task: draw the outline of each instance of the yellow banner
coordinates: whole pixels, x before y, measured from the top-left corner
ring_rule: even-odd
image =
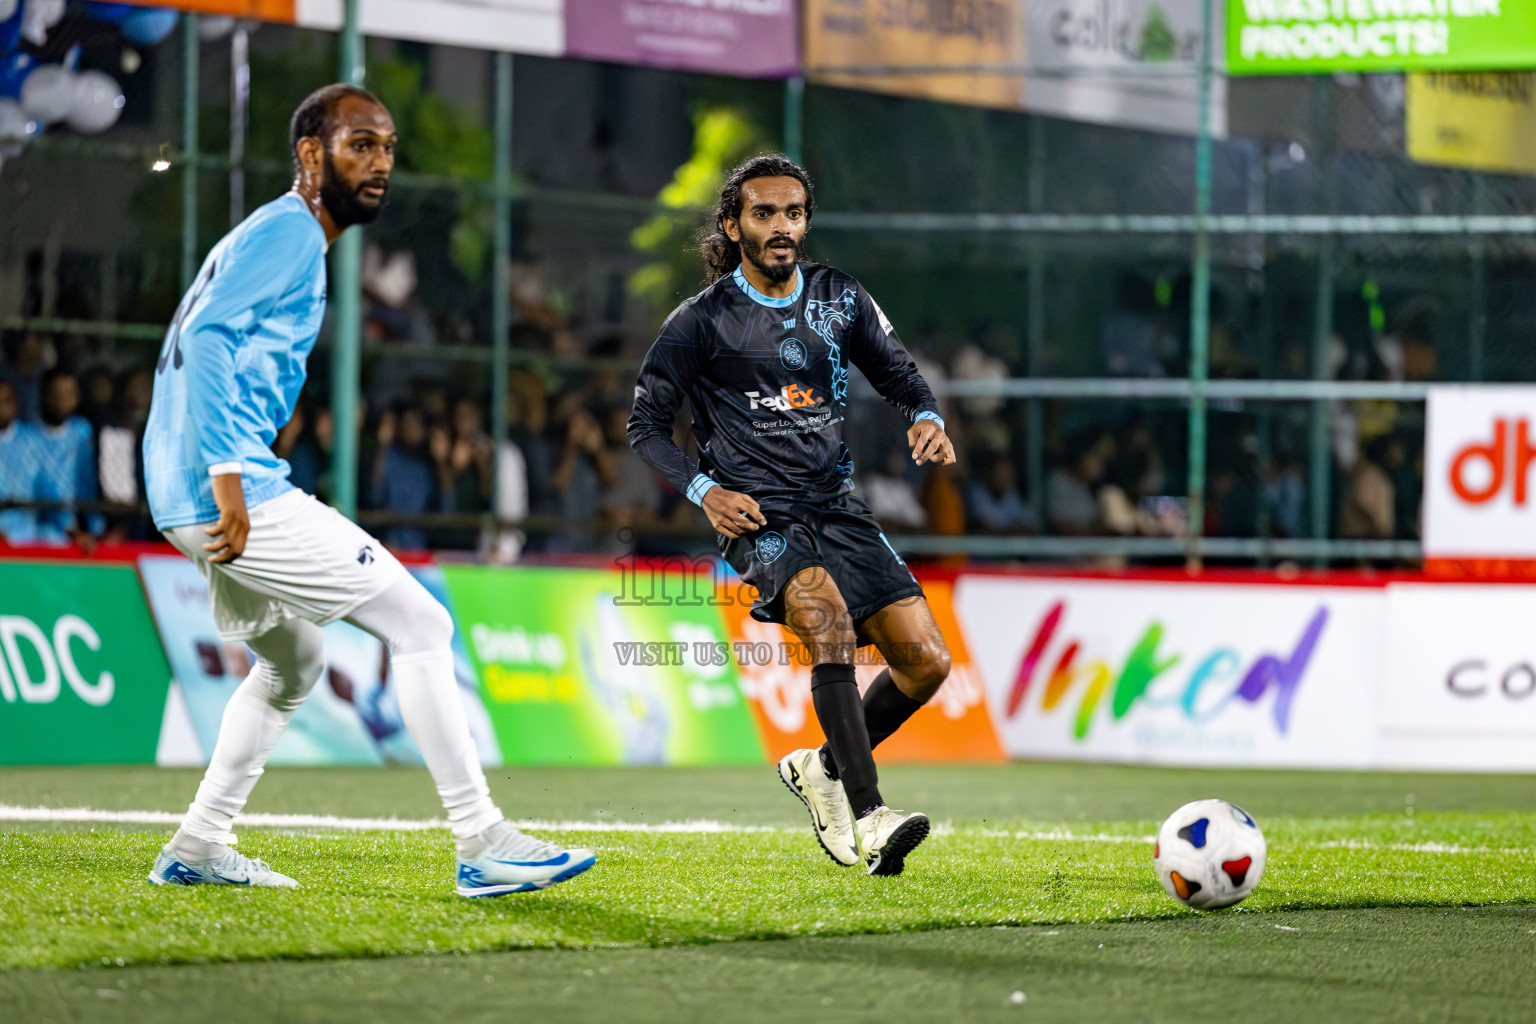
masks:
[[[1507,173],[1536,174],[1536,72],[1504,73],[1424,73],[1407,75],[1407,149],[1411,158],[1421,163]]]
[[[840,73],[836,70],[857,67],[930,67],[1018,66],[1024,62],[1024,31],[1019,0],[805,0],[805,60],[808,76],[819,83],[976,105],[1018,108],[1023,84],[1021,76],[969,71],[881,75]]]

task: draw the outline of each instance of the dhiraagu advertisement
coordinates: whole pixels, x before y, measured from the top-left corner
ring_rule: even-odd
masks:
[[[134,569],[126,567],[31,563],[0,563],[0,764],[154,763],[171,675]]]
[[[646,604],[626,603],[619,571],[443,566],[458,623],[479,676],[484,703],[507,764],[690,764],[763,763],[763,745],[742,695],[719,609],[708,603],[685,605],[666,599]]]

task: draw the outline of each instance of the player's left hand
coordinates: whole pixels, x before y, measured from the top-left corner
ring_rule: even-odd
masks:
[[[922,419],[914,423],[909,429],[907,435],[908,443],[912,450],[914,460],[919,466],[930,461],[938,465],[952,465],[956,460],[953,444],[943,429],[932,419]]]

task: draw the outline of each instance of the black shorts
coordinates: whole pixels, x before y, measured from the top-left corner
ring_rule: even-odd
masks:
[[[873,614],[896,601],[925,593],[916,579],[888,541],[864,501],[851,495],[842,495],[822,504],[805,503],[761,508],[767,525],[738,538],[716,537],[722,554],[744,581],[758,590],[750,615],[761,621],[784,624],[783,587],[801,570],[814,565],[826,568],[839,589],[852,619],[859,647],[872,643],[859,627]]]

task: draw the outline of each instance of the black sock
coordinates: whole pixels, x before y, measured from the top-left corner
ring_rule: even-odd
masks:
[[[894,683],[889,669],[885,669],[875,679],[865,693],[863,699],[864,719],[872,750],[899,729],[923,704],[904,694]],[[830,779],[838,779],[835,762],[828,745],[823,745],[820,751],[823,766]]]
[[[924,704],[904,694],[893,681],[890,670],[886,669],[880,673],[865,692],[863,699],[863,706],[866,726],[872,749],[897,731]]]
[[[852,664],[822,664],[813,667],[811,684],[813,705],[830,749],[837,771],[856,817],[860,817],[884,803],[878,791],[878,778]]]

